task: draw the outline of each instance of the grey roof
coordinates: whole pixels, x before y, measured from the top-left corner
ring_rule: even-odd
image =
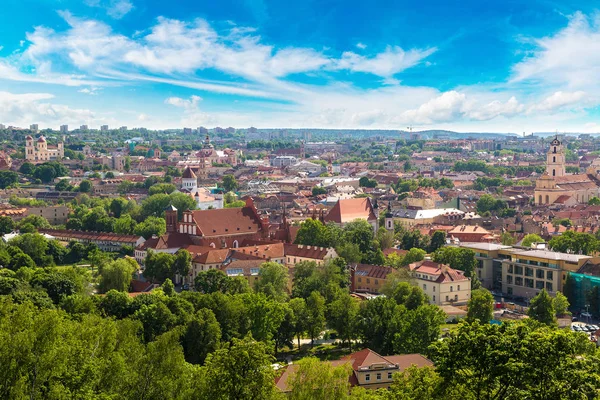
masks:
[[[477,242],[465,242],[458,245],[461,247],[465,247],[471,249],[490,251],[505,249],[511,248],[511,246],[501,245],[501,244]]]
[[[544,258],[552,260],[562,260],[572,262],[577,262],[582,259],[588,259],[593,258],[590,256],[573,254],[556,252],[545,250],[526,250],[522,251],[513,253],[516,255],[530,256],[533,257]]]

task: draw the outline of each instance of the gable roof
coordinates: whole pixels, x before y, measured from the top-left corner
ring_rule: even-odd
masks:
[[[377,219],[369,197],[365,198],[360,198],[340,199],[324,218],[324,222],[334,222],[340,224],[352,221],[356,219],[364,219],[368,221],[376,220]]]
[[[321,247],[313,246],[309,246],[293,244],[284,244],[284,250],[285,256],[293,256],[312,259],[320,260],[324,260],[327,255],[330,251],[330,249]]]
[[[247,206],[240,208],[234,208],[199,210],[191,211],[194,220],[200,232],[198,233],[202,236],[209,236],[230,235],[248,233],[256,233],[261,231],[260,219],[252,207]]]

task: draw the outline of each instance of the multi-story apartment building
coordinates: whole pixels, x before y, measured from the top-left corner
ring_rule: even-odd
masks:
[[[493,243],[460,243],[459,247],[474,250],[477,261],[476,275],[484,288],[500,292],[502,288],[502,261],[506,259],[510,259],[510,254],[515,250],[511,247]]]
[[[540,290],[545,289],[553,296],[557,291],[562,291],[562,286],[568,272],[576,272],[587,260],[594,260],[594,257],[581,255],[562,253],[545,250],[523,250],[512,252],[510,259],[502,260],[502,292],[510,296],[524,297],[526,300],[536,296]]]

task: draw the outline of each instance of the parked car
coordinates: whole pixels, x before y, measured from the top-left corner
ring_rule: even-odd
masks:
[[[574,322],[578,321],[578,318],[574,316],[572,318],[572,322]]]

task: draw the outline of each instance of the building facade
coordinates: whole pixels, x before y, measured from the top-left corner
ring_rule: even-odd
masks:
[[[59,142],[56,146],[48,145],[46,140],[42,135],[38,138],[35,144],[33,137],[28,135],[25,140],[25,157],[28,162],[47,162],[64,158],[64,146],[62,142]]]

